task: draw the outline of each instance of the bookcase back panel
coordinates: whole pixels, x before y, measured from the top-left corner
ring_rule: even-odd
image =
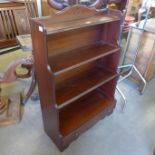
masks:
[[[117,68],[119,60],[120,53],[119,52],[115,52],[117,53],[114,53],[105,57],[100,59],[99,61],[98,59],[98,64],[101,66],[103,66],[112,72],[116,72],[115,73],[117,72]]]
[[[56,102],[61,108],[69,104],[79,98],[94,90],[115,78],[118,75],[114,71],[108,70],[106,64],[104,65],[105,64],[100,65],[96,60],[95,62],[86,64],[71,71],[70,71],[63,76],[61,74],[61,78],[60,76],[57,77],[56,75],[57,80],[54,81],[58,82],[56,84]]]
[[[80,130],[85,130],[85,128],[89,128],[89,123],[92,124],[95,120],[94,118],[98,116],[96,115],[101,115],[103,111],[103,113],[108,112],[106,113],[111,113],[110,108],[106,108],[111,106],[113,107],[115,106],[114,102],[115,102],[113,98],[109,97],[111,98],[108,97],[103,93],[99,90],[96,90],[79,99],[72,104],[64,108],[59,111],[60,127],[60,131],[63,136],[68,135],[74,133],[75,136],[78,136],[82,131]],[[87,125],[85,124],[87,121]],[[91,120],[94,119],[93,121]],[[83,126],[82,128],[80,127]]]
[[[108,97],[115,99],[114,98],[115,90],[117,82],[118,77],[115,77],[114,79],[108,82],[100,87],[99,90]]]
[[[102,37],[103,41],[108,42],[110,44],[112,44],[118,46],[118,40],[119,42],[118,38],[119,40],[120,30],[120,21],[115,21],[113,22],[112,22],[104,24],[104,27],[102,27]]]
[[[89,63],[76,68],[71,71],[67,72],[64,73],[57,76],[55,76],[55,81],[56,87],[60,87],[58,86],[61,85],[63,83],[65,82],[63,81],[67,81],[69,80],[77,77],[78,75],[78,78],[81,74],[81,76],[95,67],[97,63],[96,61]]]
[[[56,87],[57,87],[63,83],[65,82],[63,81],[68,81],[73,78],[79,77],[81,75],[85,74],[91,70],[96,67],[100,67],[106,69],[107,69],[112,72],[115,73],[116,73],[119,57],[119,52],[117,52],[112,54],[111,54],[102,58],[101,58],[98,60],[91,62],[88,63],[84,65],[81,65],[81,66],[71,70],[63,73],[56,76],[55,77],[55,81]]]
[[[103,25],[98,25],[100,26],[93,26],[91,27],[78,29],[64,32],[57,34],[53,34],[49,36],[48,35],[47,41],[48,39],[47,45],[48,43],[48,55],[49,57],[66,52],[72,50],[88,45],[93,44],[101,39],[101,26]]]

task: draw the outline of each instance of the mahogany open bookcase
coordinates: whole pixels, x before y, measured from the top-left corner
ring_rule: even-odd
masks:
[[[35,63],[35,68],[39,91],[42,112],[44,127],[46,132],[51,138],[61,151],[62,151],[68,146],[70,142],[77,138],[80,134],[92,126],[99,120],[107,115],[111,114],[116,105],[116,101],[114,97],[114,94],[118,78],[117,69],[119,58],[120,49],[118,44],[121,20],[122,15],[119,11],[107,9],[108,10],[100,11],[84,6],[77,5],[72,7],[67,8],[63,11],[58,13],[53,16],[35,19],[31,19],[31,27],[33,46],[33,51]]]

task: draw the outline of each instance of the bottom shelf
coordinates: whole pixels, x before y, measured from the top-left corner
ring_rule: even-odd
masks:
[[[75,130],[98,114],[103,111],[106,111],[108,107],[114,104],[115,102],[116,101],[112,98],[109,98],[102,94],[101,91],[97,90],[96,90],[74,102],[68,106],[60,110],[59,117],[60,115],[60,131],[63,136],[65,136]]]

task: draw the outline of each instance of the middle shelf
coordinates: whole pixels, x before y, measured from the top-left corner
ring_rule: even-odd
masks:
[[[97,66],[87,71],[83,74],[75,75],[77,76],[69,79],[70,80],[65,80],[56,86],[56,103],[58,104],[59,108],[62,108],[72,102],[87,94],[92,91],[101,86],[107,82],[118,76],[117,73],[112,73],[111,71],[104,69],[106,68],[97,67]]]
[[[81,47],[77,49],[66,52],[61,53],[56,55],[52,55],[52,50],[49,54],[49,63],[51,67],[54,74],[54,75],[58,75],[65,72],[80,66],[84,64],[88,63],[103,57],[118,51],[119,49],[120,48],[107,44],[104,43],[100,41],[93,44],[89,45],[82,47]]]

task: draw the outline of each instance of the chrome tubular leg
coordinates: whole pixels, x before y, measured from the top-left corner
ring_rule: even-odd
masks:
[[[146,81],[142,75],[139,71],[134,65],[133,67],[134,69],[141,79],[142,80],[144,84],[143,88],[140,92],[142,95],[146,87],[147,82]]]
[[[130,64],[126,65],[118,66],[118,69],[126,68],[134,66],[132,65],[134,64]]]
[[[118,82],[119,83],[127,78],[132,74],[133,68],[131,68],[131,69],[128,73],[128,74],[119,79]]]
[[[116,88],[117,92],[118,91],[124,102],[122,108],[122,112],[124,112],[124,109],[127,103],[126,97],[125,96],[121,90],[120,90],[118,86]]]

